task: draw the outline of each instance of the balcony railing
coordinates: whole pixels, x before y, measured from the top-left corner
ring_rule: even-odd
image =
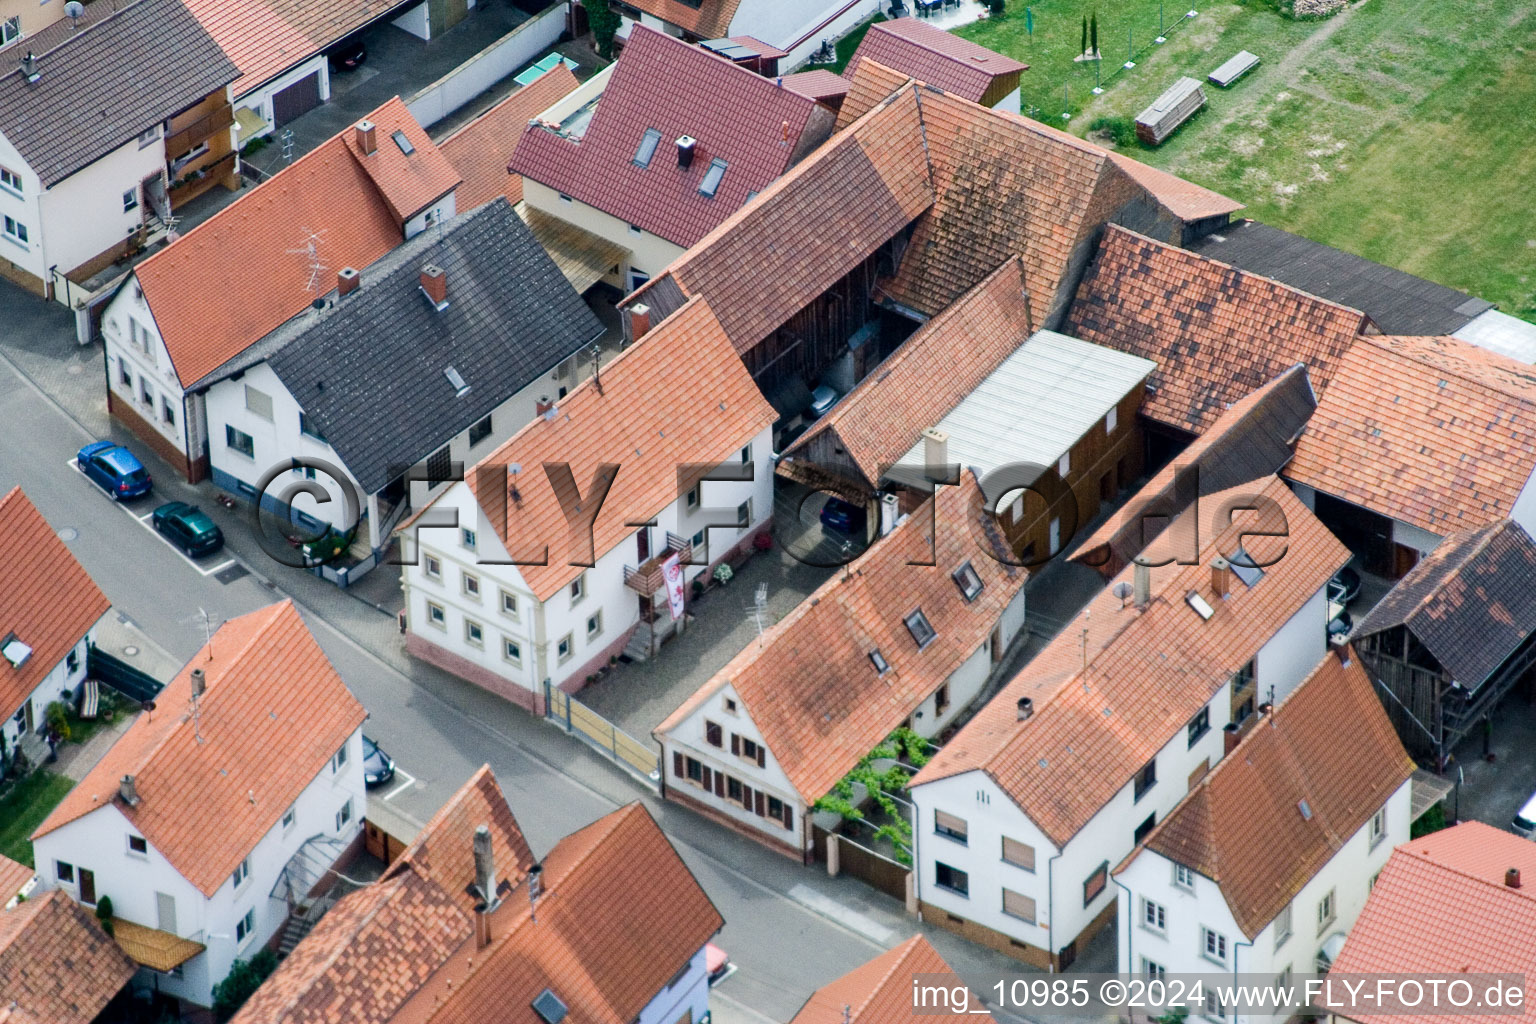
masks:
[[[226,103],[169,134],[165,141],[165,151],[168,158],[175,158],[193,149],[217,133],[227,130],[235,122],[233,108]]]
[[[624,575],[625,585],[630,589],[646,597],[650,597],[665,587],[665,579],[662,566],[673,553],[678,553],[681,561],[685,563],[691,558],[691,541],[668,532],[666,536],[666,548],[638,567],[625,566]]]

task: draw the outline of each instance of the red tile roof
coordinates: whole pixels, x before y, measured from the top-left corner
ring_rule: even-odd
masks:
[[[1006,544],[983,508],[982,490],[969,472],[960,485],[939,488],[935,506],[920,505],[903,524],[827,582],[729,662],[654,730],[660,740],[724,686],[731,686],[762,735],[766,747],[802,798],[813,803],[904,721],[983,645],[1028,576],[1024,570],[1007,565],[992,552],[1006,551]],[[936,638],[920,650],[903,619],[919,608],[936,632]],[[967,602],[952,575],[969,562],[983,583],[981,594]],[[869,656],[878,649],[891,667],[882,674],[875,669]]]
[[[1414,763],[1403,748],[1357,656],[1347,647],[1328,653],[1308,678],[1269,714],[1250,727],[1237,748],[1218,762],[1149,836],[1144,846],[1216,882],[1243,933],[1253,940],[1413,774]],[[1304,801],[1311,817],[1299,812]]]
[[[358,157],[350,126],[136,267],[134,271],[182,386],[188,388],[334,288],[336,272],[345,267],[364,268],[403,242],[401,211],[420,201],[412,215],[451,189],[459,177],[396,97],[366,117],[376,125],[377,152],[370,158]],[[312,236],[322,269],[311,291],[311,262],[306,250]],[[390,137],[402,130],[417,150],[407,158]]]
[[[529,1004],[547,987],[569,1007],[568,1024],[629,1024],[723,925],[724,921],[644,806],[636,801],[561,840],[543,861],[542,892],[533,921],[526,896],[517,893],[503,905],[506,918],[494,921],[495,934],[505,937],[481,954],[484,966],[450,988],[432,987],[418,995],[411,1010],[437,1004],[424,1018],[432,1024],[485,1024],[489,1007],[497,1008],[497,1020],[510,1024],[540,1024]]]
[[[780,175],[830,128],[832,118],[812,100],[705,50],[637,24],[582,136],[576,140],[550,127],[527,126],[509,164],[511,170],[681,246],[692,245]],[[729,165],[713,197],[699,192],[702,181],[717,157]],[[648,166],[638,166],[634,159],[646,131],[655,129],[661,136]],[[697,139],[691,166],[685,170],[678,167],[675,140],[684,135]]]
[[[343,0],[321,3],[311,0],[184,0],[188,8],[236,65],[242,74],[234,84],[234,94],[237,99],[387,12],[388,7],[365,0]]]
[[[917,18],[901,18],[873,24],[860,42],[845,73],[851,77],[863,60],[872,59],[905,75],[973,102],[980,102],[998,78],[1011,78],[1016,84],[1019,73],[1028,69],[1028,65],[934,26]]]
[[[1258,513],[1237,512],[1227,528],[1200,531],[1207,538],[1197,565],[1154,568],[1152,598],[1141,610],[1106,588],[916,775],[913,786],[974,770],[985,771],[1059,847],[1075,835],[1198,710],[1348,561],[1350,554],[1276,476],[1211,497],[1202,513],[1214,517],[1234,499],[1243,500],[1234,509],[1251,508],[1254,495],[1269,501]],[[1251,589],[1234,576],[1227,599],[1214,595],[1209,564],[1218,553],[1231,554],[1241,547],[1258,563],[1272,562]],[[1185,603],[1189,593],[1199,594],[1215,611],[1207,620]],[[1017,720],[1017,701],[1031,697],[1035,713],[1023,723]],[[1284,536],[1243,535],[1258,528],[1284,532]],[[1130,585],[1134,569],[1128,567],[1117,580]]]
[[[90,1024],[136,973],[136,966],[103,931],[91,915],[60,890],[53,890],[0,913],[0,1021],[4,1024]]]
[[[841,131],[854,121],[881,104],[899,89],[911,82],[911,78],[872,59],[863,59],[855,67],[847,68],[848,93],[839,109],[836,130]]]
[[[0,722],[12,715],[109,609],[110,602],[18,486],[0,498],[0,573],[6,584],[0,587],[0,641],[12,633],[33,652],[19,669],[0,657]]]
[[[593,558],[599,557],[635,533],[635,524],[648,521],[678,499],[678,468],[688,464],[716,464],[729,457],[777,419],[735,354],[706,302],[697,299],[674,313],[602,369],[601,381],[587,380],[559,402],[556,418],[534,420],[468,472],[468,485],[504,545],[514,556],[547,546],[547,564],[518,566],[522,577],[542,602],[581,573],[584,553],[574,548],[561,506],[548,475],[535,468],[549,462],[564,462],[585,494],[600,466],[615,463],[619,468],[592,528]],[[510,499],[505,468],[514,463],[534,470],[517,476],[518,500]],[[678,430],[680,409],[688,415]]]
[[[849,80],[826,69],[820,68],[789,75],[782,77],[783,87],[819,101],[839,99],[848,93],[850,86]]]
[[[35,869],[0,855],[0,910],[4,909],[6,904],[17,897],[21,891],[35,876]]]
[[[508,890],[522,883],[534,858],[490,769],[483,765],[432,819],[378,881],[338,902],[243,1007],[232,1024],[387,1024],[473,935],[473,912],[478,899],[468,891],[474,882],[473,834],[481,823],[490,827],[496,874]]]
[[[562,62],[438,143],[442,154],[464,179],[456,194],[456,208],[459,213],[467,212],[499,196],[504,196],[514,205],[522,200],[522,177],[509,171],[508,163],[530,120],[577,87],[579,82],[567,66]]]
[[[1481,527],[1511,515],[1515,501],[1536,471],[1536,446],[1531,443],[1532,424],[1536,424],[1536,371],[1527,365],[1454,338],[1377,336],[1362,338],[1341,361],[1284,474],[1290,480],[1439,535]]]
[[[289,600],[227,621],[156,699],[156,711],[142,713],[33,834],[35,839],[111,803],[184,878],[211,897],[362,723],[366,713],[338,676]],[[191,671],[196,667],[205,671],[206,687],[195,721],[191,713]],[[131,807],[119,797],[119,779],[135,775],[138,803]]]
[[[726,37],[741,0],[652,0],[631,0],[630,5],[662,21],[675,26],[700,39],[712,39]]]
[[[913,1011],[912,977],[917,974],[954,975],[953,969],[920,933],[814,992],[789,1024],[893,1024],[900,1021],[922,1021],[943,1019],[972,1021],[978,1024],[995,1024],[994,1018],[985,1013],[917,1014]],[[972,994],[971,1005],[980,1006],[980,999]]]
[[[1235,212],[1244,208],[1243,204],[1161,170],[1139,162],[1120,152],[1110,151],[1109,158],[1133,180],[1151,194],[1176,217],[1185,221],[1193,221]]]
[[[866,487],[877,487],[886,468],[895,464],[916,442],[923,430],[936,425],[1032,335],[1032,320],[1025,295],[1022,263],[1016,256],[1003,263],[981,283],[919,329],[784,452],[781,468],[787,474],[801,460],[810,459],[831,471],[845,465],[858,473]]]
[[[630,303],[658,300],[669,291],[706,297],[738,352],[744,354],[916,219],[933,201],[917,98],[911,90],[896,95],[815,151],[675,261],[666,272],[633,293]]]
[[[1154,420],[1189,432],[1204,432],[1227,407],[1297,363],[1305,363],[1315,391],[1323,394],[1349,348],[1370,325],[1365,314],[1113,225],[1107,229],[1093,264],[1085,274],[1063,330],[1090,341],[1151,358],[1161,364],[1149,380],[1143,414]]]
[[[1479,822],[1468,822],[1407,842],[1395,850],[1381,872],[1330,973],[1391,975],[1520,974],[1526,978],[1524,1005],[1518,1014],[1475,1016],[1416,1012],[1407,1014],[1350,1012],[1347,1016],[1364,1024],[1455,1024],[1472,1020],[1530,1020],[1536,1016],[1536,884],[1536,843]],[[1513,889],[1504,883],[1507,869],[1519,869],[1524,885]]]

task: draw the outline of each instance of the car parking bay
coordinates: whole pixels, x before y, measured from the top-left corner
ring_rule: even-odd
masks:
[[[124,501],[115,501],[103,492],[100,487],[86,476],[72,456],[66,463],[101,500],[114,504],[129,518],[135,521],[168,548],[190,565],[193,570],[206,578],[236,565],[238,561],[222,548],[210,554],[196,557],[189,555],[155,529],[152,520],[154,509],[163,503],[153,491],[141,497]]]

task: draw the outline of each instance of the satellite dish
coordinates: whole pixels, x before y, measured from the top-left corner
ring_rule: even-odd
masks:
[[[85,13],[85,6],[78,0],[70,0],[64,6],[64,14],[75,21]]]
[[[522,467],[520,463],[513,463],[508,466],[510,474],[517,475],[522,471]]]

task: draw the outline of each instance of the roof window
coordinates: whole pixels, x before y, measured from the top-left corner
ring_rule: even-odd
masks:
[[[936,632],[920,608],[905,617],[904,622],[920,650],[924,648],[936,638]]]
[[[450,365],[443,370],[444,374],[448,381],[455,389],[456,397],[462,397],[470,391],[470,387],[456,368]]]
[[[953,573],[952,577],[959,588],[962,595],[967,602],[973,601],[982,591],[984,586],[982,580],[969,560]]]
[[[415,147],[402,130],[397,130],[392,133],[391,137],[403,154],[409,156],[415,152]]]
[[[880,650],[877,648],[869,651],[869,658],[876,669],[879,675],[883,675],[890,669],[890,665]]]
[[[27,662],[33,653],[31,647],[21,641],[13,631],[0,640],[0,653],[13,668],[19,669]]]
[[[1229,561],[1229,565],[1234,574],[1249,588],[1254,587],[1264,575],[1263,569],[1259,566],[1252,557],[1240,547]]]
[[[707,197],[713,197],[717,192],[728,166],[727,162],[719,158],[714,158],[711,163],[699,187],[699,193]]]
[[[1210,604],[1198,593],[1190,590],[1186,597],[1186,603],[1204,620],[1209,620],[1215,611]]]
[[[646,168],[652,160],[661,138],[661,133],[654,129],[647,129],[643,135],[632,162],[640,168]]]
[[[568,1006],[547,987],[532,1001],[531,1006],[545,1024],[560,1024],[568,1014]]]

